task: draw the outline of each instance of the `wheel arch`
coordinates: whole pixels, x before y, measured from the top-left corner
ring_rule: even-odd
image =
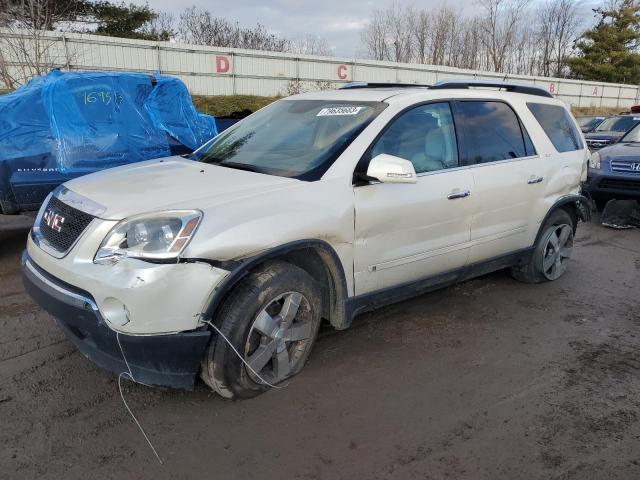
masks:
[[[229,295],[235,286],[252,271],[269,261],[280,260],[288,262],[301,268],[311,275],[321,285],[323,292],[323,309],[322,316],[328,320],[335,329],[343,329],[349,326],[351,320],[347,316],[345,307],[348,294],[346,278],[341,261],[337,254],[331,245],[325,241],[316,239],[307,239],[292,242],[273,248],[251,257],[245,259],[236,266],[213,293],[203,313],[203,319],[213,319],[225,298]]]
[[[577,227],[578,221],[588,222],[591,218],[591,212],[588,199],[582,195],[573,194],[571,195],[563,196],[554,203],[548,211],[542,221],[535,239],[534,245],[537,244],[543,232],[544,226],[551,215],[559,209],[565,210],[570,215],[574,221],[574,234]]]

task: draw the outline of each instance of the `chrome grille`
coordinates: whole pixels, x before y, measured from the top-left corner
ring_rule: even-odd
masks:
[[[611,167],[612,171],[636,174],[640,175],[640,157],[637,161],[633,161],[611,160]]]
[[[609,140],[602,139],[604,140],[587,139],[587,146],[592,150],[596,150],[604,147],[610,144],[612,142]]]
[[[41,217],[39,223],[39,233],[49,246],[61,253],[67,252],[74,244],[77,239],[84,231],[94,217],[73,207],[64,203],[54,196],[52,196]],[[59,220],[55,223],[50,220],[55,217]]]

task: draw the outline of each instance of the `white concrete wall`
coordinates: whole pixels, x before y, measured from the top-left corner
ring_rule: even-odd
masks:
[[[336,87],[345,82],[354,81],[413,83],[430,84],[443,79],[482,79],[501,80],[537,84],[573,106],[600,106],[625,108],[640,103],[640,91],[638,86],[595,82],[584,82],[565,79],[501,74],[436,66],[325,57],[212,47],[165,42],[154,42],[81,34],[63,34],[59,32],[47,32],[42,42],[47,42],[52,62],[66,70],[131,70],[149,72],[157,71],[179,77],[185,82],[192,94],[207,95],[247,94],[269,96],[285,95],[296,85],[305,90],[331,86]],[[0,48],[7,54],[1,38],[11,34],[0,29]],[[18,61],[10,68],[21,68]]]

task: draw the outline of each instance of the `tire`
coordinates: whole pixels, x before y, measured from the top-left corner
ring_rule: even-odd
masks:
[[[516,280],[526,283],[540,283],[557,280],[565,273],[572,251],[576,220],[565,209],[558,209],[551,214],[543,226],[532,255],[528,263],[511,269],[511,274]]]
[[[305,270],[285,262],[273,262],[252,273],[235,287],[223,302],[214,321],[216,325],[253,369],[249,369],[233,350],[222,336],[214,332],[201,364],[201,377],[208,386],[225,398],[251,398],[269,389],[269,384],[275,385],[298,373],[303,367],[316,339],[321,321],[322,297],[321,287]]]

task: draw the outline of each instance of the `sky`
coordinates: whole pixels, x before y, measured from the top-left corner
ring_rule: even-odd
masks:
[[[242,25],[250,26],[261,22],[271,33],[291,39],[300,38],[309,33],[314,34],[326,39],[334,55],[350,57],[361,56],[360,33],[366,24],[368,13],[375,9],[384,8],[393,4],[393,0],[298,0],[228,0],[224,1],[198,0],[136,0],[132,3],[143,4],[147,2],[152,9],[173,13],[177,19],[180,12],[193,5],[209,10],[212,14],[237,21]],[[396,4],[412,4],[417,6],[438,7],[443,0],[424,0],[411,2],[396,1]],[[444,3],[457,7],[472,2],[473,0],[451,0]]]
[[[394,0],[264,0],[147,0],[132,0],[139,4],[148,3],[151,8],[172,13],[177,19],[181,11],[193,5],[209,10],[212,14],[236,21],[245,26],[251,26],[260,23],[274,34],[292,39],[300,38],[309,33],[314,34],[326,39],[334,56],[355,57],[363,57],[360,39],[361,30],[365,27],[369,11],[389,7],[393,4]],[[477,8],[474,0],[395,0],[395,5],[413,5],[419,8],[436,8],[444,3],[454,8]],[[585,4],[581,9],[586,17],[590,14],[589,6]],[[594,0],[587,0],[580,3],[590,2]]]

